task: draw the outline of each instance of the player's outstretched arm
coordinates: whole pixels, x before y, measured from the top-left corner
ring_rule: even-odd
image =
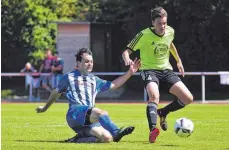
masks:
[[[127,49],[122,53],[122,57],[124,61],[126,67],[127,66],[133,64],[133,62],[130,58],[129,55],[133,52],[131,50]]]
[[[177,62],[177,66],[179,71],[182,75],[184,78],[184,70],[182,62],[179,56],[176,48],[174,44],[172,42],[170,46],[170,51],[173,56]]]
[[[112,81],[112,83],[110,89],[116,89],[123,85],[135,72],[137,72],[141,65],[140,59],[138,59],[136,58],[133,63],[134,64],[131,64],[128,71],[123,75]]]
[[[45,106],[39,106],[36,108],[36,112],[39,113],[45,112],[60,96],[61,94],[56,91],[56,90],[53,90],[50,95],[48,101]]]

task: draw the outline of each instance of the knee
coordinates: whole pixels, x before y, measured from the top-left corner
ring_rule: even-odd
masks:
[[[108,115],[108,112],[100,109],[96,109],[95,112],[98,116],[104,115]]]
[[[186,99],[186,105],[187,105],[193,102],[193,98],[194,99],[192,94],[189,94]]]
[[[160,96],[158,95],[153,95],[149,97],[149,102],[153,102],[158,104],[159,102],[159,100]]]
[[[104,135],[103,138],[102,142],[107,143],[109,143],[113,141],[113,137],[110,135]]]
[[[103,110],[102,114],[100,115],[108,115],[108,112]]]
[[[191,93],[188,99],[189,103],[192,103],[194,99],[193,95]]]
[[[99,116],[104,115],[108,115],[108,112],[103,110],[102,109],[99,113]]]

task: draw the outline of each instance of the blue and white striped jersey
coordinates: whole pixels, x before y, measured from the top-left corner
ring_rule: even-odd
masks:
[[[71,107],[73,105],[82,105],[89,106],[93,107],[95,104],[95,98],[98,92],[103,91],[105,91],[109,89],[111,85],[111,81],[109,81],[103,80],[96,76],[92,74],[85,75],[81,75],[79,71],[77,70],[75,70],[68,73],[67,73],[60,79],[58,87],[56,89],[58,93],[63,93],[67,98],[69,102],[69,107]]]

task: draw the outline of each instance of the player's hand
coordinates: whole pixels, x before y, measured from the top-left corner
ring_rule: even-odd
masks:
[[[178,63],[177,61],[177,66],[179,71],[184,78],[184,68],[181,61],[179,61]]]
[[[138,70],[141,66],[141,64],[140,59],[135,58],[135,59],[133,63],[133,64],[130,65],[129,70],[131,74],[133,74],[138,71]]]
[[[128,66],[134,64],[134,63],[130,58],[125,60],[124,59],[125,65],[126,66]]]
[[[38,113],[41,113],[46,111],[44,108],[44,106],[38,106],[36,109],[37,114]]]

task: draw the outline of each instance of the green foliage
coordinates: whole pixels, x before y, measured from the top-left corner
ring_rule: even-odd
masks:
[[[20,60],[24,59],[27,53],[24,49],[24,44],[25,44],[21,35],[22,35],[21,30],[23,26],[26,26],[26,21],[25,14],[26,16],[25,10],[24,12],[26,6],[25,1],[17,0],[12,0],[10,1],[6,0],[2,0],[1,3],[2,4],[1,9],[1,41],[2,45],[1,49],[2,57],[2,70],[5,71],[13,71],[15,68],[15,62],[17,62],[17,65],[23,66],[24,64],[25,63]],[[10,61],[13,60],[15,61]]]
[[[8,89],[6,90],[1,90],[1,98],[6,98],[12,96],[13,93],[12,90]]]
[[[39,65],[41,59],[42,61],[45,57],[45,52],[44,54],[43,50],[40,50],[40,49],[36,51],[30,53],[29,56],[33,57],[31,58],[37,58],[33,60],[32,59],[32,64],[36,65],[34,66]]]
[[[25,10],[28,17],[27,24],[28,25],[23,28],[23,38],[32,49],[32,53],[36,53],[31,55],[32,56],[36,59],[40,59],[39,57],[42,55],[37,55],[37,53],[40,54],[42,50],[43,52],[48,48],[55,50],[56,39],[57,29],[56,31],[57,26],[54,21],[70,21],[70,19],[67,19],[65,16],[69,15],[64,12],[66,11],[59,11],[62,7],[56,3],[53,3],[57,1],[46,1],[40,0],[36,1],[30,0],[26,0],[26,2],[27,6]],[[63,6],[64,10],[66,9],[64,4]],[[55,8],[59,8],[56,12]],[[60,15],[58,14],[58,13],[65,13]],[[61,2],[65,2],[67,1],[63,1]]]
[[[27,55],[32,57],[33,61],[36,62],[41,58],[43,58],[43,54],[46,49],[49,48],[55,51],[56,45],[57,26],[56,22],[69,22],[73,20],[78,21],[85,21],[93,18],[90,15],[92,10],[95,15],[97,11],[98,1],[84,0],[85,1],[77,0],[35,0],[14,0],[10,1],[4,0],[2,2],[2,32],[4,64],[3,70],[6,71],[9,69],[15,69],[14,63],[10,60],[20,58],[16,58],[18,55],[9,56],[9,53],[13,53],[18,54],[23,53],[27,53]],[[23,60],[25,61],[20,61],[22,66],[27,60]]]

